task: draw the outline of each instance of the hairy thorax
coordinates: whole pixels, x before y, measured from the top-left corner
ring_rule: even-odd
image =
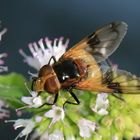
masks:
[[[85,63],[83,63],[83,61],[79,59],[75,60],[71,60],[69,59],[67,60],[66,60],[62,62],[58,63],[53,66],[53,68],[58,78],[60,83],[61,83],[61,88],[70,88],[68,87],[73,86],[81,80],[83,79],[81,78],[84,78],[87,72],[87,68]]]

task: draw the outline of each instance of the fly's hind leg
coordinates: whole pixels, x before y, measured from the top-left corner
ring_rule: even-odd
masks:
[[[118,96],[118,93],[112,93],[111,95],[120,100],[124,102],[125,102],[124,98],[121,98],[123,97],[119,94]]]
[[[72,90],[72,88],[71,88],[67,90],[71,95],[75,101],[76,102],[67,101],[69,100],[65,101],[65,103],[63,105],[63,109],[67,103],[68,104],[79,105],[80,103],[79,99],[77,97]]]

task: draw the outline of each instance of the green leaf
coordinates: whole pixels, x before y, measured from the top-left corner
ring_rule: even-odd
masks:
[[[16,73],[10,73],[12,74],[5,75],[1,75],[0,78],[0,98],[5,100],[10,106],[10,107],[15,108],[17,108],[23,105],[23,103],[21,101],[21,97],[24,96],[29,95],[29,94],[25,86],[26,79],[21,75]]]

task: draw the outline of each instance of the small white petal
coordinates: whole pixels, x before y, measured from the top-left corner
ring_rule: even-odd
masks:
[[[32,91],[28,88],[26,84],[25,85],[31,96],[30,98],[30,96],[28,97],[23,96],[21,99],[21,101],[28,105],[29,106],[22,107],[18,109],[17,110],[17,111],[21,109],[23,109],[27,107],[32,108],[37,108],[43,105],[43,103],[44,103],[42,98],[40,97],[42,96],[38,96],[38,93],[34,91]]]
[[[91,137],[90,131],[89,131],[88,127],[79,127],[80,129],[80,136],[84,138],[88,138]]]
[[[1,53],[0,55],[0,59],[6,57],[7,57],[7,53]]]
[[[68,45],[68,41],[67,39],[65,43],[63,43],[63,38],[57,39],[55,39],[53,43],[47,38],[46,37],[45,42],[44,44],[43,39],[41,39],[37,42],[39,43],[31,43],[29,44],[29,48],[32,54],[32,56],[29,56],[25,54],[22,50],[19,51],[20,53],[24,58],[24,62],[25,62],[29,65],[37,70],[38,70],[43,66],[47,64],[48,64],[49,61],[52,56],[56,56],[55,57],[57,61],[65,52]],[[51,65],[52,64],[55,62],[51,61]]]
[[[33,79],[31,78],[36,77],[38,76],[38,73],[33,73],[29,71],[28,70],[28,74],[32,77],[29,78]]]
[[[21,101],[28,105],[32,105],[32,101],[33,97],[24,97],[24,95],[21,99]]]
[[[47,140],[64,140],[64,137],[62,132],[58,130],[56,130],[51,134],[49,135],[49,139]]]
[[[28,124],[29,120],[23,119],[17,119],[19,120],[15,120],[14,128],[16,129],[22,127],[24,127]]]
[[[0,108],[7,106],[6,105],[4,101],[0,99]]]
[[[2,40],[2,36],[7,32],[7,28],[5,28],[1,31],[0,32],[0,42]]]
[[[29,105],[29,107],[37,108],[41,106],[42,104],[43,106],[43,102],[41,96],[37,96],[39,97],[23,97],[21,98],[22,102],[27,103],[25,104]]]
[[[46,98],[46,102],[52,104],[54,100],[54,97],[53,96],[49,96]]]
[[[48,118],[52,118],[52,121],[49,127],[53,124],[60,120],[63,120],[65,115],[64,112],[63,108],[53,105],[52,108],[52,109],[45,113],[45,116]]]
[[[34,98],[38,96],[38,93],[34,91],[30,91],[29,89],[29,93],[30,93],[33,98],[34,96]]]
[[[24,53],[22,49],[20,49],[19,52],[24,58],[24,62],[25,62],[30,66],[38,70],[39,70],[41,66],[40,63],[37,58],[34,58],[30,56],[28,56]]]
[[[8,71],[8,67],[6,66],[0,66],[0,72],[4,72]]]
[[[35,123],[32,121],[30,121],[26,127],[21,131],[21,137],[25,136],[31,133],[33,130],[35,126]]]
[[[36,116],[35,119],[35,121],[39,123],[40,122],[42,121],[42,117],[40,116]]]
[[[53,118],[55,114],[54,110],[49,110],[49,111],[45,113],[45,116],[49,118]]]
[[[33,97],[32,103],[33,101],[33,105],[31,105],[35,108],[37,108],[41,106],[42,104],[43,106],[43,102],[41,96],[39,96],[34,98]]]
[[[15,129],[22,127],[24,127],[24,128],[18,135],[15,139],[16,140],[19,138],[24,137],[22,136],[26,136],[26,139],[31,132],[32,132],[35,127],[35,122],[33,120],[29,119],[20,119],[16,120],[8,120],[4,122],[15,122],[13,126],[14,126]]]
[[[100,115],[107,115],[108,113],[107,108],[108,110],[109,104],[109,100],[107,99],[108,95],[109,94],[103,93],[99,94],[98,93],[95,106],[91,107],[91,109],[95,112]]]
[[[108,113],[109,112],[104,109],[100,109],[98,112],[99,115],[107,115]]]
[[[96,127],[96,123],[89,120],[82,118],[84,119],[79,120],[78,122],[78,126],[80,130],[80,136],[84,138],[90,138],[92,133],[95,131]]]

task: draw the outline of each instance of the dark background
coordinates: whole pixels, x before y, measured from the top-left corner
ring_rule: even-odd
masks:
[[[110,22],[119,20],[125,21],[128,25],[128,32],[125,38],[121,44],[118,50],[110,57],[113,62],[119,65],[119,68],[125,69],[140,76],[140,44],[140,0],[107,0],[109,1],[94,0],[48,0],[0,0],[0,19],[2,22],[3,27],[8,27],[8,32],[3,36],[3,40],[0,45],[0,52],[8,52],[8,57],[6,60],[6,64],[9,68],[9,72],[15,71],[23,74],[28,77],[27,71],[30,69],[27,65],[23,63],[23,59],[18,52],[19,49],[22,48],[29,54],[28,43],[36,41],[47,36],[52,39],[58,37],[63,36],[66,38],[70,38],[70,46],[74,45],[74,44],[80,40],[85,36],[91,33],[100,27]],[[0,140],[13,140],[17,134],[15,134],[11,124],[2,125],[2,122],[0,125]]]

